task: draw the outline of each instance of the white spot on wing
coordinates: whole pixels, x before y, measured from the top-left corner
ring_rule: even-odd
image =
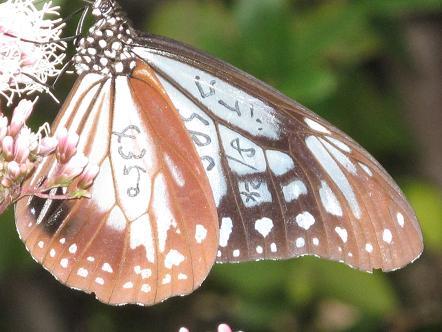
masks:
[[[151,226],[149,217],[147,214],[134,221],[130,225],[130,248],[134,250],[135,249],[140,246],[143,246],[145,250],[147,260],[151,263],[153,263],[155,258],[155,252],[152,235]]]
[[[228,217],[224,217],[226,218],[222,218],[222,220],[220,230],[220,241],[219,245],[222,247],[226,247],[228,243],[229,237],[230,239],[230,234],[232,233],[233,225],[232,219]]]
[[[239,249],[235,249],[233,252],[233,257],[239,257],[240,255],[240,250]]]
[[[107,157],[100,167],[99,173],[94,181],[94,186],[91,187],[91,195],[94,197],[99,197],[101,198],[94,201],[97,206],[97,210],[101,212],[109,211],[115,204],[114,185],[112,179],[112,171],[110,165],[109,159]],[[102,148],[106,150],[106,148]]]
[[[129,289],[133,288],[133,283],[131,282],[126,282],[123,286],[124,289]]]
[[[368,253],[372,253],[373,251],[373,247],[371,243],[368,243],[365,245],[365,249]]]
[[[146,284],[143,284],[141,288],[141,291],[145,293],[149,293],[151,290],[151,289],[150,285]]]
[[[63,258],[62,260],[61,258],[60,265],[61,266],[64,268],[67,268],[68,264],[69,263],[67,258]]]
[[[77,272],[77,275],[81,277],[86,278],[88,275],[88,270],[84,268],[79,268]]]
[[[283,186],[282,189],[285,201],[288,203],[293,201],[299,198],[299,196],[308,194],[307,193],[307,189],[304,183],[305,182],[303,182],[299,180],[294,180],[296,181],[291,182],[288,184]]]
[[[188,278],[188,276],[187,275],[183,273],[179,273],[178,276],[178,280],[187,280]]]
[[[276,243],[272,242],[274,243],[271,243],[270,248],[271,252],[273,253],[277,252],[277,247]]]
[[[134,270],[135,274],[140,274],[142,279],[146,279],[152,276],[152,270],[150,269],[142,269],[141,266],[138,265],[134,267]]]
[[[318,132],[329,134],[331,134],[331,133],[327,128],[315,121],[311,119],[307,118],[304,119],[304,120],[307,125],[312,129]]]
[[[332,137],[328,136],[326,136],[326,139],[345,152],[350,153],[352,151],[351,148],[341,141]]]
[[[266,154],[270,169],[273,173],[274,175],[279,176],[283,175],[294,169],[295,166],[292,158],[287,154],[279,151],[273,150],[268,150],[267,149]]]
[[[219,131],[226,156],[229,166],[234,173],[240,176],[245,175],[261,173],[265,172],[267,168],[264,153],[261,147],[260,147],[248,139],[234,131],[224,126],[219,125]],[[245,154],[244,150],[253,151]]]
[[[53,201],[54,200],[48,199],[45,202],[36,222],[37,225],[39,225],[43,220],[45,218],[48,211]],[[50,195],[55,195],[56,193],[57,188],[53,188],[55,189],[50,190]]]
[[[176,228],[177,224],[172,211],[170,204],[171,201],[168,192],[166,181],[163,174],[161,174],[156,177],[154,185],[153,212],[155,216],[157,229],[159,251],[164,252],[169,229],[173,227]]]
[[[126,218],[119,207],[115,206],[112,210],[106,222],[106,225],[113,230],[118,232],[122,232],[126,229],[126,225],[127,223]]]
[[[200,244],[206,239],[207,235],[207,230],[203,225],[199,224],[197,224],[195,230],[195,238],[196,242]]]
[[[321,186],[319,190],[319,192],[322,204],[326,211],[333,215],[337,216],[341,216],[343,215],[342,208],[340,204],[338,199],[329,186],[326,181],[321,181]]]
[[[256,252],[259,254],[262,254],[263,252],[263,247],[258,245],[256,248]]]
[[[364,170],[365,173],[371,177],[373,176],[373,174],[369,167],[366,165],[360,162],[359,163],[360,167]]]
[[[184,261],[185,257],[178,251],[174,249],[171,249],[168,253],[165,258],[164,264],[167,269],[171,269],[174,266],[178,266]]]
[[[319,139],[326,148],[335,158],[347,171],[356,176],[357,172],[356,166],[351,162],[351,161],[348,157],[339,150],[325,140],[321,138]]]
[[[52,258],[56,256],[56,252],[55,249],[51,249],[50,252],[50,257],[52,257]]]
[[[312,214],[311,215],[308,211],[304,211],[304,212],[297,215],[296,218],[296,222],[298,225],[300,227],[306,230],[307,230],[315,223],[315,219]]]
[[[265,217],[255,221],[255,230],[256,230],[265,238],[271,231],[274,225],[272,220],[269,218]]]
[[[344,228],[339,227],[335,227],[335,230],[336,232],[344,243],[346,243],[348,239],[348,234],[346,229]]]
[[[38,247],[42,249],[44,248],[44,242],[43,241],[39,241],[38,243]]]
[[[266,182],[262,182],[244,181],[239,181],[238,186],[242,201],[245,207],[249,208],[262,205],[264,203],[272,203],[272,196],[269,190]]]
[[[108,263],[104,263],[102,266],[102,270],[109,273],[113,273],[113,270],[110,264]]]
[[[405,223],[405,220],[403,215],[401,214],[403,213],[398,212],[396,216],[398,224],[399,224],[399,226],[403,228]]]
[[[299,248],[304,247],[305,243],[305,242],[304,238],[300,237],[298,239],[297,237],[295,244],[297,248]]]
[[[104,285],[104,279],[100,277],[97,277],[95,280],[96,283],[100,285]]]
[[[178,186],[182,187],[185,185],[185,181],[183,176],[181,172],[177,166],[170,157],[170,156],[166,154],[164,157],[164,159],[169,170],[174,180]]]
[[[306,137],[306,142],[307,146],[312,153],[325,171],[335,183],[341,191],[346,199],[354,215],[357,219],[361,219],[361,211],[357,200],[354,192],[348,180],[340,168],[321,143],[317,138],[313,136]]]
[[[164,285],[170,283],[171,281],[171,276],[170,274],[166,274],[163,278],[162,280],[162,284]]]
[[[68,248],[70,249],[68,249],[71,254],[75,254],[77,252],[77,248],[78,249],[76,244],[75,243],[73,244]]]
[[[392,234],[390,230],[388,229],[384,229],[383,234],[383,241],[389,244],[392,242]]]
[[[312,240],[313,245],[318,246],[319,244],[319,239],[316,237],[315,236]]]

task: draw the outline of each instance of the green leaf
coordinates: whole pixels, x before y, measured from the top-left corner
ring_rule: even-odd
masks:
[[[404,185],[404,190],[411,204],[415,210],[423,232],[425,246],[428,249],[438,252],[442,249],[442,191],[435,186],[422,182],[414,181]]]
[[[411,14],[415,15],[420,12],[423,13],[431,11],[440,10],[442,7],[442,0],[387,0],[389,1],[381,0],[365,0],[361,2],[364,3],[367,8],[369,7],[376,10],[379,13],[391,15],[402,15]]]
[[[164,35],[207,51],[223,59],[235,62],[232,54],[235,54],[235,38],[237,34],[237,29],[234,22],[233,17],[220,3],[214,2],[202,2],[190,0],[188,1],[180,1],[168,2],[159,7],[147,30],[157,34]]]
[[[254,262],[238,264],[228,264],[216,265],[212,271],[214,280],[219,284],[228,288],[247,297],[264,299],[271,295],[280,294],[287,277],[287,264],[283,262],[261,261],[263,262]]]
[[[292,296],[304,295],[304,301],[313,298],[312,292],[315,291],[315,295],[322,298],[330,298],[339,300],[345,303],[351,304],[363,311],[369,314],[379,316],[393,312],[397,306],[397,298],[385,274],[381,272],[376,272],[371,274],[354,270],[345,265],[334,262],[329,262],[312,257],[304,257],[298,260],[291,273],[291,283],[301,283],[308,282],[307,287],[303,284],[296,286],[297,292],[291,292]],[[297,303],[299,299],[293,298],[291,299]],[[297,277],[300,273],[301,278]]]
[[[1,237],[0,262],[0,278],[10,271],[27,269],[33,261],[29,256],[20,240],[16,230],[14,219],[14,214],[12,206],[0,216],[0,233]]]

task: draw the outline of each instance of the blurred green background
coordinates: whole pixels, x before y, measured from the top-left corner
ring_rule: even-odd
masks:
[[[186,326],[193,331],[214,331],[218,322],[227,322],[236,330],[259,331],[442,331],[442,147],[441,54],[442,2],[434,0],[364,0],[358,1],[284,0],[166,1],[144,0],[121,1],[138,29],[171,37],[190,44],[235,65],[272,85],[316,112],[348,133],[370,151],[396,179],[415,209],[421,223],[425,240],[425,252],[418,261],[397,272],[365,274],[338,264],[307,257],[283,262],[268,262],[215,266],[203,286],[188,297],[171,299],[153,307],[110,307],[97,302],[93,297],[64,287],[32,260],[16,234],[11,208],[0,220],[0,331],[177,331],[180,326]],[[35,126],[53,118],[58,106],[43,96],[32,119]],[[59,0],[64,17],[84,4],[79,0]],[[64,76],[55,93],[62,101],[72,83],[74,77]],[[66,36],[75,30],[77,18],[70,20]]]

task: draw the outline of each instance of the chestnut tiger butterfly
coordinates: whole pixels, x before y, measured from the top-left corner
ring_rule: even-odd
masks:
[[[19,201],[16,207],[16,222],[18,231],[31,255],[64,284],[96,295],[100,301],[114,305],[130,303],[152,305],[173,296],[188,294],[200,286],[215,262],[236,262],[266,259],[285,259],[309,254],[341,262],[364,271],[379,269],[390,271],[400,268],[417,258],[423,250],[422,234],[414,213],[398,187],[387,173],[364,149],[343,133],[302,106],[242,71],[182,44],[165,38],[140,33],[132,28],[121,8],[114,0],[98,0],[91,6],[95,22],[87,36],[80,40],[74,60],[78,79],[55,121],[53,129],[65,127],[80,134],[79,150],[100,166],[100,171],[91,189],[91,198],[63,201],[32,197]],[[28,185],[37,186],[55,163],[53,157],[47,157],[28,181]]]

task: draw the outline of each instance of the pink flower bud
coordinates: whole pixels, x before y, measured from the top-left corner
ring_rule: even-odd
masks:
[[[78,143],[79,138],[78,134],[69,132],[63,127],[57,134],[58,143],[57,156],[58,159],[61,164],[67,163],[75,154],[77,150],[76,147]]]
[[[14,149],[14,160],[18,162],[18,163],[22,163],[26,161],[26,160],[29,156],[30,153],[29,148],[29,141],[27,136],[25,135],[19,135],[16,140],[15,142]]]
[[[7,168],[8,168],[8,172],[7,175],[10,179],[14,180],[15,179],[21,174],[20,165],[15,161],[11,161],[10,163],[9,161]]]
[[[30,115],[33,109],[33,105],[32,101],[31,101],[24,99],[19,102],[19,103],[17,107],[15,108],[9,129],[9,135],[15,137],[21,129]]]
[[[14,154],[14,140],[11,136],[7,136],[3,138],[2,143],[2,149],[3,153],[5,156],[6,160],[11,160]]]
[[[0,140],[1,140],[7,135],[8,129],[8,118],[2,115],[0,117]]]
[[[221,332],[232,332],[232,329],[226,324],[221,324],[218,326],[218,330],[216,331]]]
[[[57,147],[58,142],[56,138],[52,137],[44,137],[41,141],[39,146],[38,149],[38,155],[43,156],[43,157],[48,155],[54,151]]]
[[[9,179],[5,177],[5,178],[2,179],[0,183],[1,185],[2,186],[6,188],[7,188],[11,187],[12,183],[13,182]]]
[[[55,135],[57,140],[58,140],[58,144],[59,146],[63,146],[66,144],[68,133],[67,129],[65,127],[61,127],[63,128],[58,129]]]
[[[20,164],[20,172],[22,175],[26,175],[29,174],[34,167],[34,164],[28,160],[24,163]]]
[[[88,164],[83,171],[84,172],[80,175],[78,184],[78,188],[82,189],[86,189],[90,187],[95,179],[99,172],[99,168],[98,165],[92,164]]]
[[[81,174],[88,163],[88,158],[82,154],[75,154],[66,164],[62,164],[60,169],[54,174],[49,174],[48,179],[48,183],[51,185],[66,184],[70,182],[75,178]]]

